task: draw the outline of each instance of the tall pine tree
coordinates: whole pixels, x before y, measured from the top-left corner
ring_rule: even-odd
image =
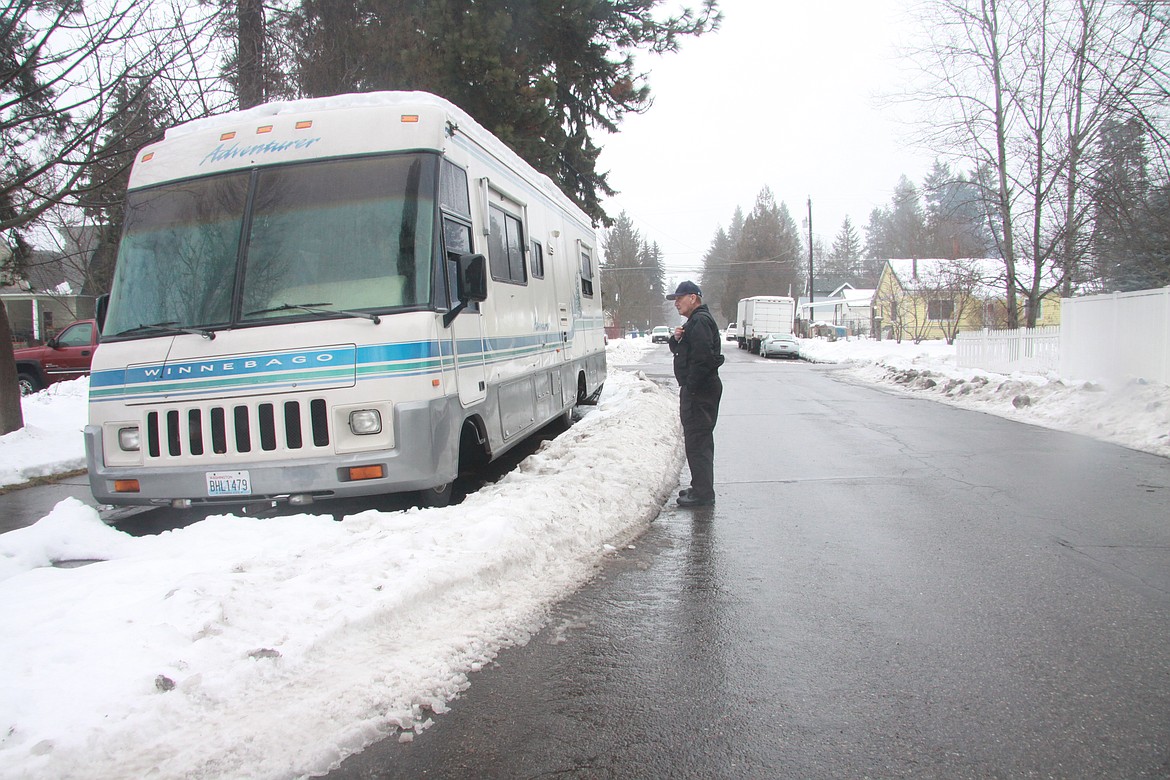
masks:
[[[855,284],[861,281],[862,273],[862,243],[850,217],[846,215],[826,257],[821,274],[843,278]]]
[[[733,259],[728,275],[725,299],[738,301],[743,298],[758,295],[796,295],[803,287],[803,276],[801,272],[802,245],[797,227],[785,203],[777,205],[770,187],[764,187],[758,195],[754,207],[745,220],[735,244]]]
[[[597,132],[615,132],[623,116],[650,108],[650,92],[645,75],[636,68],[633,54],[639,50],[659,54],[677,51],[681,38],[701,35],[716,28],[720,20],[715,0],[702,0],[698,12],[687,9],[665,17],[657,11],[663,0],[591,0],[569,3],[545,0],[304,0],[301,10],[289,23],[300,54],[296,72],[302,91],[309,96],[384,89],[427,90],[453,101],[513,148],[533,166],[552,177],[593,219],[607,223],[600,199],[613,194],[606,173],[597,169]]]

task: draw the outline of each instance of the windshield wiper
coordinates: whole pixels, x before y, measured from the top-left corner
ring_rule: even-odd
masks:
[[[113,335],[121,336],[143,331],[147,332],[169,334],[188,333],[202,336],[210,340],[214,340],[216,336],[215,332],[205,328],[196,328],[180,326],[174,321],[165,321],[151,324],[141,324],[135,327],[124,330]]]
[[[381,319],[378,315],[365,312],[337,309],[328,309],[323,307],[332,306],[332,302],[320,302],[318,303],[294,304],[285,303],[278,306],[247,312],[244,316],[249,317],[269,313],[295,310],[323,314],[340,314],[356,318],[368,319],[376,325],[380,323]]]

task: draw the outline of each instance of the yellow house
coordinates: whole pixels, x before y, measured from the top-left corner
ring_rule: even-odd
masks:
[[[875,322],[883,338],[910,339],[916,342],[931,339],[944,339],[950,343],[960,331],[1007,328],[1005,269],[1002,261],[997,258],[912,258],[887,260],[881,273],[872,304]],[[1054,290],[1042,299],[1036,325],[1058,325],[1060,321],[1060,294]],[[1024,300],[1017,296],[1020,322],[1025,322]]]

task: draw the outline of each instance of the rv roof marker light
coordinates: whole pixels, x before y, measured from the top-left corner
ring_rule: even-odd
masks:
[[[400,119],[402,123],[419,123],[419,115],[403,114],[405,115],[401,115]]]
[[[437,388],[440,386],[441,382],[439,379],[435,378],[436,379],[432,379],[432,386]]]
[[[149,152],[142,156],[142,162],[147,162],[154,158],[154,152]]]
[[[264,134],[272,132],[273,128],[273,125],[266,125],[262,126],[259,126],[256,131],[257,134]]]
[[[221,134],[220,139],[222,141],[226,141],[234,139],[236,136],[236,131],[229,131]]]
[[[295,129],[307,129],[311,128],[313,124],[312,120],[303,120],[295,123]]]

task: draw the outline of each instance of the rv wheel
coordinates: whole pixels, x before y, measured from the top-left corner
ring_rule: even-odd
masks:
[[[419,495],[418,504],[420,508],[438,508],[448,506],[451,502],[453,491],[453,482],[449,482],[444,485],[419,491]]]

